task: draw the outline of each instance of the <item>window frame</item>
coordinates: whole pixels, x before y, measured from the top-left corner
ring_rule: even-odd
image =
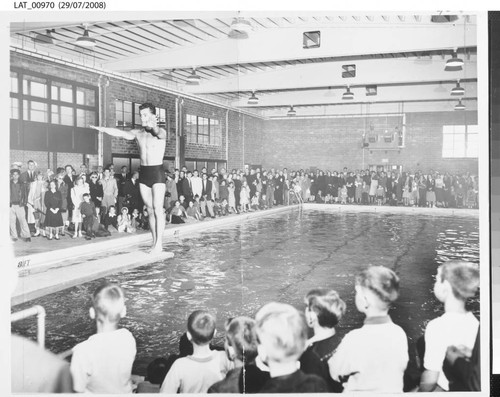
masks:
[[[211,118],[188,113],[186,114],[184,125],[184,133],[188,143],[222,147],[222,128],[220,119]],[[208,121],[205,123],[204,121],[200,124],[200,119]]]
[[[443,159],[477,159],[479,155],[479,149],[478,145],[479,137],[479,132],[477,124],[466,125],[458,124],[452,125],[442,125],[442,142],[441,155]],[[474,140],[471,138],[473,137],[477,138]]]
[[[78,128],[88,128],[88,126],[80,127],[77,123],[77,110],[90,111],[94,112],[96,123],[98,123],[98,100],[98,88],[89,84],[63,79],[37,72],[31,71],[15,67],[10,68],[11,84],[12,89],[12,78],[17,78],[17,91],[10,91],[10,98],[18,101],[18,121],[32,121],[30,116],[25,114],[25,109],[30,109],[32,103],[41,103],[45,104],[45,121],[33,121],[47,124],[60,125]],[[44,79],[46,86],[46,97],[41,97],[24,93],[24,85],[25,77],[32,77],[36,79]],[[52,114],[53,105],[57,108],[66,107],[72,108],[72,124],[54,122]],[[79,87],[94,93],[94,106],[88,105],[78,104],[76,100],[76,94]],[[60,95],[58,94],[57,98],[53,98],[53,87],[61,88],[58,84],[65,85],[71,87],[72,95],[71,93],[72,101],[60,100]],[[27,106],[23,105],[26,100]]]

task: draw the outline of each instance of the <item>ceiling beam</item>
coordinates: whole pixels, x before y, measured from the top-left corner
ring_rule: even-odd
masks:
[[[342,78],[342,66],[347,62],[329,62],[302,64],[260,72],[256,72],[245,75],[234,75],[230,77],[204,83],[198,86],[194,86],[188,89],[190,93],[205,94],[219,92],[246,91],[254,89],[263,91],[272,90],[298,89],[331,86],[387,84],[410,83],[419,83],[427,81],[448,81],[452,80],[477,78],[476,56],[472,55],[471,60],[467,62],[465,70],[459,71],[444,71],[445,62],[438,57],[432,60],[427,59],[409,58],[371,59],[354,62],[350,61],[346,64],[356,64],[356,78]]]
[[[458,97],[451,96],[451,89],[456,85],[452,83],[447,83],[439,86],[432,84],[404,86],[382,86],[377,88],[377,95],[373,96],[366,96],[366,91],[365,87],[351,87],[350,89],[354,94],[354,101],[347,101],[342,99],[342,94],[346,91],[345,88],[339,89],[304,90],[299,93],[293,91],[276,93],[273,95],[259,95],[258,90],[256,94],[259,99],[258,105],[248,105],[246,97],[234,102],[230,106],[249,108],[272,107],[279,107],[288,106],[291,104],[298,106],[312,105],[343,104],[350,102],[365,103],[390,102],[425,101],[449,101],[458,102]],[[477,83],[464,83],[460,84],[465,88],[465,98],[473,98],[477,97]]]
[[[220,65],[242,63],[254,63],[311,58],[357,56],[361,54],[374,54],[391,53],[460,48],[466,43],[469,47],[476,45],[476,26],[471,24],[464,30],[463,24],[449,25],[406,25],[395,27],[389,24],[380,26],[376,29],[351,26],[329,27],[314,26],[310,29],[321,30],[321,48],[302,49],[302,35],[309,28],[263,29],[253,31],[247,40],[222,39],[202,42],[198,44],[129,58],[119,61],[106,62],[103,66],[107,69],[118,71],[147,70],[151,68],[166,68],[166,69]]]
[[[287,117],[287,113],[288,107],[280,109],[262,109],[259,114],[264,117],[269,118],[280,118],[287,119],[291,121],[305,117],[345,116],[356,116],[363,117],[380,114],[426,112],[453,112],[455,103],[451,102],[437,101],[429,101],[427,102],[409,102],[401,106],[401,103],[376,103],[368,104],[350,103],[339,105],[340,104],[317,107],[301,107],[295,108],[297,114],[295,118]],[[467,110],[477,111],[477,100],[468,100],[464,102]],[[456,112],[458,117],[461,113]]]

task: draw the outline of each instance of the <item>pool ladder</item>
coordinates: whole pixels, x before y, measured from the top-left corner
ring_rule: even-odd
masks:
[[[11,314],[11,323],[25,319],[32,316],[37,316],[37,341],[41,348],[45,348],[45,319],[46,313],[44,308],[40,305],[36,305],[30,308],[17,312]]]

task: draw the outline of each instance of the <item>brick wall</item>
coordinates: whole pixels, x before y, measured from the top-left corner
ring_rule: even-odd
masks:
[[[226,160],[226,109],[219,108],[215,106],[188,99],[184,99],[183,104],[183,116],[182,125],[184,126],[186,118],[186,114],[196,115],[202,117],[219,120],[222,137],[222,142],[221,146],[209,145],[204,145],[193,143],[185,142],[185,159],[192,159],[223,160]]]
[[[245,142],[244,149],[244,163],[251,165],[262,165],[264,158],[263,144],[264,142],[263,136],[264,130],[264,120],[244,115],[243,117]]]
[[[465,124],[477,124],[477,112],[431,112],[427,113],[406,114],[406,127],[405,148],[398,150],[362,150],[362,134],[366,127],[363,117],[303,119],[297,118],[264,121],[263,144],[264,151],[263,164],[265,168],[279,168],[286,167],[293,169],[316,167],[322,169],[339,170],[345,166],[352,169],[381,164],[402,165],[405,170],[419,169],[425,171],[432,169],[443,171],[469,171],[476,174],[478,170],[478,159],[442,159],[442,125]]]
[[[234,168],[237,169],[243,169],[244,163],[245,162],[244,155],[244,147],[243,120],[243,116],[241,113],[230,111],[228,117],[228,134],[229,138],[228,153],[228,157],[227,168],[230,170]]]
[[[36,161],[38,169],[42,170],[46,170],[48,168],[52,168],[52,164],[49,160],[48,152],[40,151],[29,151],[15,150],[10,150],[10,166],[15,162],[22,162],[22,168],[24,171],[27,167],[27,162],[30,160]]]
[[[227,160],[226,146],[232,152],[231,162],[240,169],[243,165],[244,160],[243,143],[243,125],[247,126],[247,141],[250,148],[247,152],[247,157],[260,159],[262,155],[259,143],[255,141],[255,136],[260,136],[262,128],[261,120],[245,115],[245,122],[240,114],[233,111],[228,111],[232,118],[228,145],[226,145],[226,109],[185,98],[182,105],[183,126],[186,114],[194,114],[200,116],[219,120],[222,133],[222,142],[220,146],[196,144],[185,142],[185,159],[194,160]],[[104,120],[99,121],[101,125],[112,127],[116,126],[115,115],[115,100],[119,99],[138,103],[149,102],[166,109],[170,120],[169,138],[166,146],[165,157],[174,157],[176,144],[175,127],[175,95],[164,92],[114,78],[110,78],[104,94],[104,104],[103,97],[99,99],[104,115]],[[99,74],[88,71],[84,71],[67,66],[11,52],[11,66],[28,70],[36,71],[46,75],[92,85],[96,87],[99,85]],[[24,163],[30,158],[37,156],[39,163],[51,168],[63,164],[80,164],[82,160],[82,154],[75,154],[77,158],[68,154],[58,153],[57,161],[53,159],[53,154],[45,152],[24,151],[20,150],[16,151],[11,150],[11,162],[20,161]],[[111,162],[113,154],[117,155],[138,154],[138,149],[135,142],[109,136],[104,133],[103,138],[103,164]],[[91,168],[97,167],[99,159],[93,155],[88,157],[89,164]]]

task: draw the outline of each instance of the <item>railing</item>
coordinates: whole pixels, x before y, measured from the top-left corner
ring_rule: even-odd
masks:
[[[41,306],[37,305],[27,309],[17,312],[11,314],[11,322],[14,322],[22,320],[32,316],[37,316],[37,341],[41,348],[45,348],[45,318],[46,314],[45,309]]]

